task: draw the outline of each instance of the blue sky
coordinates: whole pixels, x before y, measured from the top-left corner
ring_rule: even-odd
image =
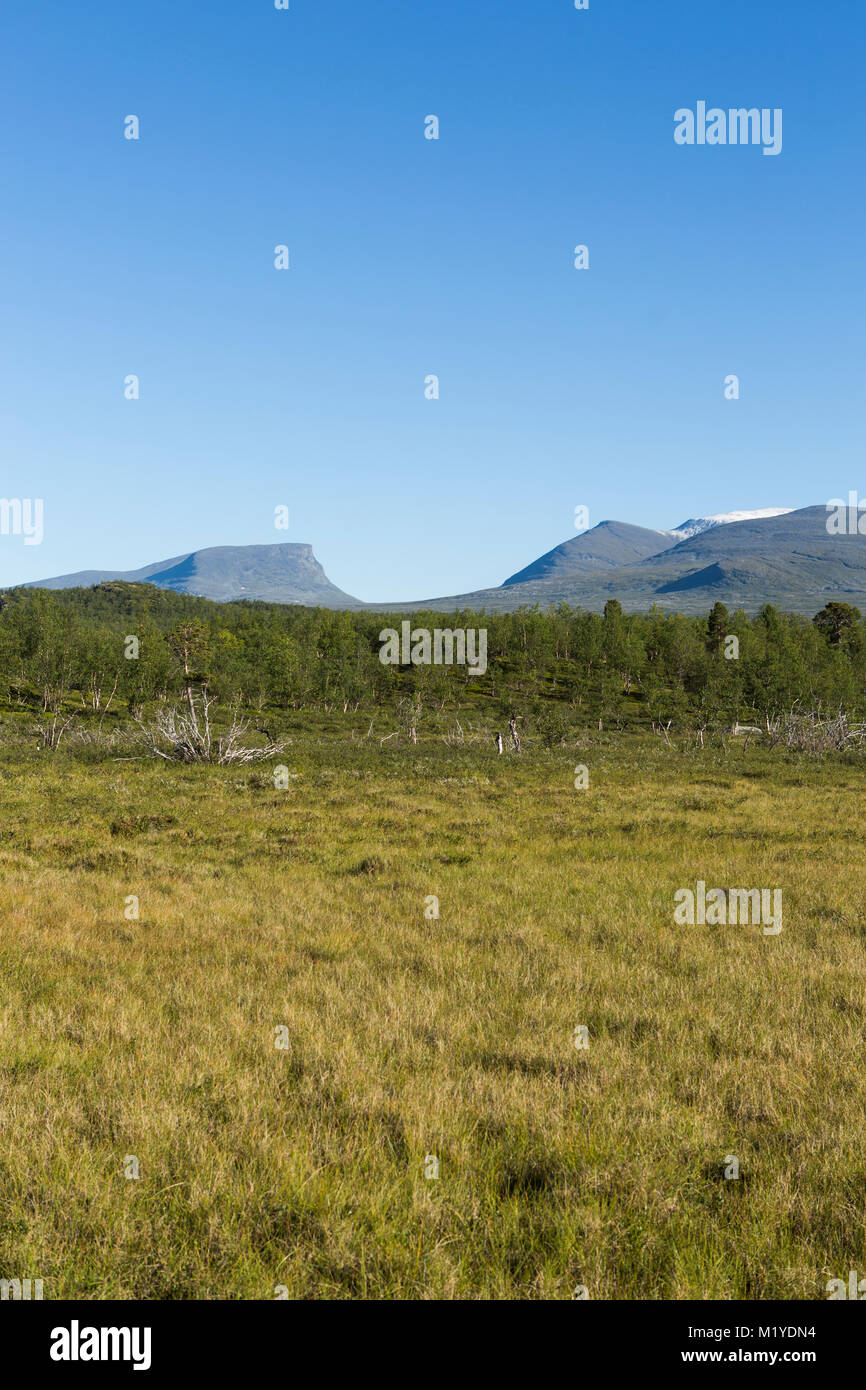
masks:
[[[0,535],[0,583],[9,584],[85,568],[132,568],[209,545],[309,541],[333,582],[370,602],[444,595],[497,583],[574,533],[574,507],[656,528],[732,508],[809,505],[866,486],[863,467],[863,71],[866,29],[862,0],[593,1],[584,13],[569,0],[293,0],[287,13],[265,0],[42,1],[4,14],[0,134],[2,170],[1,496],[45,499],[45,541],[37,547]],[[677,147],[673,112],[697,104],[783,109],[784,146],[776,159],[752,147]],[[573,269],[575,244],[590,246],[590,270]],[[291,270],[274,270],[275,245],[290,246]],[[140,116],[140,141],[122,138],[126,115]],[[289,532],[274,531],[274,507],[289,506]],[[725,400],[724,378],[739,375],[741,399]],[[424,399],[427,375],[440,376],[440,400]],[[439,116],[440,140],[424,139],[424,118]],[[140,400],[124,399],[126,376],[140,377]]]

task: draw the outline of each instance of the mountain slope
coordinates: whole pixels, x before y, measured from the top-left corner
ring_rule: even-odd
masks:
[[[153,582],[151,576],[168,567],[176,564],[186,557],[182,556],[173,559],[157,562],[135,571],[107,570],[86,570],[39,581],[32,581],[23,587],[38,587],[59,589],[83,587],[89,587],[100,583],[114,580],[144,582]]]
[[[504,581],[503,587],[569,574],[588,573],[634,563],[670,547],[674,542],[668,534],[616,521],[603,521],[593,528],[563,543]]]
[[[316,559],[310,545],[284,542],[270,545],[211,547],[153,564],[134,571],[85,571],[35,582],[27,587],[65,588],[89,586],[110,580],[149,582],[158,586],[221,601],[244,599],[337,608],[357,608],[360,602],[333,585]]]

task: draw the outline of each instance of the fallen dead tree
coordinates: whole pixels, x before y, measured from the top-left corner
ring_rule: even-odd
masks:
[[[251,745],[244,741],[251,728],[250,721],[241,716],[237,702],[232,706],[230,726],[220,731],[214,728],[212,718],[217,702],[204,687],[198,694],[188,690],[186,708],[176,705],[157,712],[155,719],[148,725],[140,717],[135,721],[140,730],[140,741],[148,753],[166,760],[189,763],[204,762],[222,765],[255,763],[281,755],[289,742],[269,739],[265,745]]]
[[[821,710],[806,712],[795,709],[767,721],[768,746],[773,747],[779,746],[794,751],[819,752],[846,751],[863,746],[866,741],[866,723],[850,723],[846,713],[840,709],[831,714],[825,714]]]

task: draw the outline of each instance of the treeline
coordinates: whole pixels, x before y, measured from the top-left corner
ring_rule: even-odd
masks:
[[[415,613],[412,628],[487,629],[487,671],[472,677],[465,666],[384,666],[379,658],[381,630],[400,626],[403,616],[303,608],[253,602],[219,604],[145,585],[114,582],[77,590],[14,589],[0,595],[0,698],[9,707],[139,714],[152,702],[180,699],[190,686],[205,687],[221,704],[236,701],[251,709],[348,711],[410,699],[433,711],[483,706],[498,714],[532,715],[536,728],[554,733],[562,721],[620,727],[632,724],[712,727],[793,708],[844,708],[852,717],[866,713],[866,627],[858,611],[842,603],[830,603],[814,621],[766,607],[754,618],[717,605],[705,619],[653,611],[629,616],[612,600],[602,616],[566,607],[491,615],[466,611],[455,614]]]

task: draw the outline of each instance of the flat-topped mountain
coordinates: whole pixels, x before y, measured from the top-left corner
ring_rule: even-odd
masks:
[[[87,587],[111,580],[142,582],[219,601],[245,599],[336,608],[355,608],[361,606],[358,601],[331,583],[308,544],[283,542],[267,545],[210,547],[149,565],[135,571],[85,571],[35,582],[28,587],[64,588]]]

